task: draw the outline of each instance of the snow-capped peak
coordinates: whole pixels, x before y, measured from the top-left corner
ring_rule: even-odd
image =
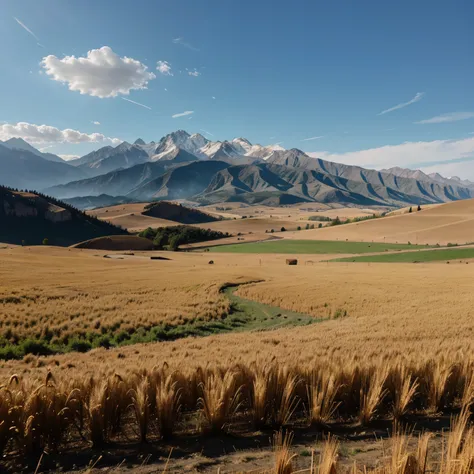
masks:
[[[241,138],[234,138],[231,143],[234,148],[241,154],[244,155],[250,151],[252,147],[252,145],[247,139]]]
[[[224,157],[229,158],[242,156],[246,156],[265,159],[269,158],[274,151],[284,150],[280,145],[273,145],[266,147],[259,145],[253,145],[245,138],[235,138],[231,141],[210,141],[202,135],[198,133],[190,134],[183,130],[178,130],[162,138],[160,141],[149,154],[152,160],[155,161],[165,158],[172,153],[178,148],[182,149],[194,155],[200,159],[204,159]]]

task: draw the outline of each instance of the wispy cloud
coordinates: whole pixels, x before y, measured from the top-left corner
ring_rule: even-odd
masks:
[[[276,143],[274,144],[276,145],[281,145],[285,142],[281,141]]]
[[[424,92],[418,92],[412,99],[407,102],[401,103],[385,110],[376,115],[381,115],[400,109],[408,106],[419,101],[423,98],[424,94]]]
[[[426,124],[443,123],[452,122],[474,118],[474,112],[457,112],[453,113],[444,114],[427,119],[416,122],[414,123],[418,124]]]
[[[166,61],[159,61],[158,60],[156,69],[163,75],[173,76],[173,74],[171,70],[171,65]]]
[[[196,69],[188,71],[188,75],[196,77],[200,76],[202,74]]]
[[[466,177],[469,172],[470,178],[474,177],[474,137],[456,140],[442,140],[411,142],[407,142],[396,145],[387,145],[382,147],[339,153],[332,153],[327,151],[307,153],[311,156],[345,164],[361,166],[366,168],[379,169],[394,167],[422,168],[431,167],[433,172],[436,166],[450,165],[453,174],[456,163],[456,173]],[[467,165],[468,161],[471,165],[468,169]]]
[[[212,99],[215,100],[217,98],[214,96],[212,96]]]
[[[56,145],[48,145],[50,146],[41,147],[43,148],[38,148],[40,152],[47,152],[47,150],[52,148]]]
[[[177,118],[190,115],[194,113],[194,111],[185,111],[181,113],[179,113],[172,115],[172,118]]]
[[[152,108],[148,106],[132,100],[125,98],[122,97],[122,99],[126,101],[134,104],[145,108],[151,110],[152,110]]]
[[[215,135],[203,129],[200,129],[200,131],[201,131],[208,135],[213,136]]]
[[[101,125],[101,123],[97,121],[92,121],[91,123],[95,125]]]
[[[313,136],[315,137],[311,137],[300,140],[302,141],[310,141],[320,139],[324,137],[325,136]]]
[[[30,29],[21,21],[18,18],[14,17],[13,17],[16,22],[25,30],[37,40],[38,45],[43,46],[39,43],[39,39],[34,32]]]
[[[171,41],[175,44],[178,44],[183,46],[191,50],[195,51],[199,51],[200,50],[189,43],[185,41],[183,37],[178,37],[176,38],[175,38]]]

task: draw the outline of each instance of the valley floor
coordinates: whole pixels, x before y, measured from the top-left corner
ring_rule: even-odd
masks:
[[[200,373],[213,380],[230,369],[245,374],[276,367],[284,373],[294,371],[302,381],[314,370],[331,372],[338,381],[361,372],[373,383],[372,375],[387,366],[395,374],[411,374],[419,380],[415,406],[411,407],[405,428],[416,426],[417,433],[425,429],[436,433],[431,442],[430,459],[438,459],[443,445],[441,429],[449,426],[450,416],[458,412],[474,362],[472,358],[474,323],[472,300],[474,265],[346,263],[329,261],[349,254],[299,254],[297,266],[286,266],[286,254],[244,254],[193,252],[136,252],[132,254],[48,247],[17,247],[0,245],[0,323],[3,345],[26,340],[62,344],[70,352],[45,355],[30,353],[19,360],[3,360],[0,365],[0,384],[14,391],[17,382],[27,394],[40,393],[91,383],[95,394],[104,380],[123,380],[131,390],[138,390],[137,377],[177,371],[192,380]],[[211,437],[201,435],[202,409],[184,413],[186,422],[175,441],[162,442],[150,431],[150,445],[138,445],[134,411],[127,412],[126,429],[107,449],[93,450],[73,432],[69,433],[78,448],[66,444],[59,455],[48,454],[43,460],[45,469],[58,463],[66,470],[93,462],[102,454],[96,468],[116,467],[116,472],[124,471],[126,466],[143,473],[162,471],[170,454],[168,472],[261,472],[272,468],[274,457],[270,442],[276,427],[249,428],[248,409],[229,419],[230,433]],[[370,424],[358,425],[359,407],[343,397],[338,414],[329,424],[329,431],[340,439],[339,460],[342,466],[350,466],[354,461],[372,467],[388,462],[391,440],[382,440],[391,426],[392,395],[385,399]],[[144,328],[165,327],[167,331],[196,323],[216,327],[237,318],[235,306],[244,300],[255,304],[253,326],[236,328],[204,337],[184,337],[162,342],[137,343]],[[318,458],[328,429],[307,429],[305,391],[303,384],[297,390],[302,401],[286,429],[294,432],[294,469],[310,469],[312,448]],[[428,389],[437,370],[448,374],[446,385],[442,387],[443,401],[433,413],[427,411],[433,402]],[[80,346],[77,341],[103,341],[106,336],[112,345],[120,341],[120,347]],[[231,283],[240,285],[234,293],[240,300],[220,290]],[[282,322],[301,319],[297,324],[278,328],[272,323],[280,318]],[[9,466],[18,461],[19,452],[13,448]],[[301,325],[306,317],[314,318],[317,324]],[[183,391],[195,404],[200,396]],[[33,471],[37,457],[28,464]],[[169,260],[150,260],[151,255]],[[36,392],[30,387],[45,387]]]

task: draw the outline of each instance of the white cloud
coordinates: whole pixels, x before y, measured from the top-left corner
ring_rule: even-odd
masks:
[[[47,150],[52,148],[55,146],[53,145],[49,145],[41,148],[38,148],[39,151],[45,153],[43,152],[47,152]]]
[[[456,112],[454,113],[450,113],[437,116],[427,119],[416,122],[414,123],[421,124],[425,124],[444,123],[457,121],[469,119],[474,117],[474,112]]]
[[[125,98],[122,97],[122,99],[128,102],[132,103],[136,105],[138,105],[147,109],[152,110],[152,108],[148,106],[138,102]]]
[[[196,77],[200,76],[202,74],[196,69],[195,69],[191,71],[188,71],[188,75]]]
[[[92,121],[91,123],[98,126],[99,125],[101,125],[101,123],[97,121]]]
[[[200,131],[201,131],[208,135],[213,136],[214,136],[213,134],[203,129],[200,129]]]
[[[311,137],[300,140],[302,141],[310,141],[320,139],[324,137],[325,136],[313,136],[315,137]]]
[[[424,94],[424,92],[418,92],[412,99],[407,102],[401,103],[395,106],[385,110],[376,115],[381,115],[400,109],[410,105],[419,101],[423,98]]]
[[[407,142],[397,145],[388,145],[382,147],[343,153],[331,153],[326,151],[310,153],[308,155],[340,163],[378,169],[388,168],[396,166],[412,168],[418,168],[434,170],[440,170],[445,169],[449,166],[452,170],[452,174],[458,174],[462,177],[474,177],[474,137],[456,140],[438,140],[427,142]]]
[[[120,94],[127,95],[134,89],[146,89],[149,81],[156,78],[155,74],[147,71],[147,66],[132,58],[120,57],[108,46],[103,46],[102,48],[89,51],[86,57],[65,56],[62,60],[53,55],[45,56],[41,63],[46,72],[53,80],[68,84],[70,90],[97,97],[104,98],[115,97]]]
[[[212,99],[215,100],[217,98],[214,96],[212,96]]]
[[[59,154],[58,156],[64,160],[67,161],[69,161],[80,158],[78,155],[66,154]]]
[[[159,61],[158,60],[156,69],[163,75],[173,76],[173,74],[171,70],[171,65],[166,61]]]
[[[193,111],[185,111],[181,113],[179,113],[172,115],[172,118],[177,118],[193,114],[195,112]]]
[[[35,144],[64,143],[76,144],[81,143],[91,143],[110,142],[117,145],[123,141],[119,139],[107,137],[99,133],[88,134],[71,129],[67,129],[61,130],[55,127],[44,125],[39,125],[22,122],[14,124],[6,124],[0,125],[0,140],[4,141],[14,137],[21,138],[30,143]]]
[[[17,18],[15,17],[13,17],[16,22],[31,35],[36,39],[38,45],[43,46],[39,44],[39,39],[32,30],[27,27],[24,23]]]
[[[175,44],[179,44],[185,47],[194,51],[198,51],[200,50],[184,40],[184,38],[180,37],[176,37],[178,38],[175,38],[171,41]]]

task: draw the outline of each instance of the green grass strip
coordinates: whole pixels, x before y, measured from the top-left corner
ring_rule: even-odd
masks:
[[[474,248],[458,248],[456,249],[430,250],[411,252],[403,252],[390,254],[370,255],[343,258],[331,260],[333,262],[373,262],[402,263],[425,262],[458,260],[474,258]]]
[[[402,250],[427,248],[427,246],[414,245],[408,244],[381,243],[365,242],[332,241],[316,240],[291,240],[274,240],[259,242],[255,242],[217,246],[210,247],[209,252],[232,253],[263,253],[298,254],[356,254],[381,252],[395,250]]]

